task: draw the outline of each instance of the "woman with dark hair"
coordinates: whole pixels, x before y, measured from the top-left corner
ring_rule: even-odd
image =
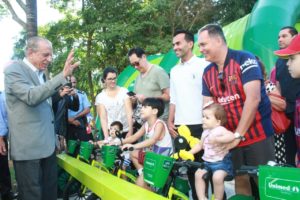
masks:
[[[108,67],[104,69],[102,78],[101,80],[104,86],[104,88],[101,93],[97,95],[95,104],[97,108],[97,113],[100,119],[103,133],[106,140],[109,136],[109,125],[114,121],[120,121],[123,125],[123,137],[127,137],[132,135],[133,131],[132,124],[133,124],[132,119],[132,112],[133,114],[131,102],[129,97],[127,94],[128,90],[125,88],[117,86],[116,81],[117,83],[117,76],[118,74],[116,69],[112,67]]]

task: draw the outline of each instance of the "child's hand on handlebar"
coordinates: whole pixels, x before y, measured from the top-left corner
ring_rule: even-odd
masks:
[[[125,151],[132,149],[134,149],[134,145],[130,144],[125,144],[122,146],[122,150]]]

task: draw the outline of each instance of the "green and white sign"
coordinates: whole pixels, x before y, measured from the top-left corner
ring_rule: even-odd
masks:
[[[259,181],[260,199],[263,200],[280,199],[285,200],[300,200],[300,168],[275,167],[265,166],[259,166]]]

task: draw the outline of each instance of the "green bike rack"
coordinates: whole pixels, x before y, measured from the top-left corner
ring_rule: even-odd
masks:
[[[118,199],[119,200],[138,200],[142,199],[161,200],[166,200],[166,198],[144,189],[110,174],[104,172],[83,162],[65,154],[58,154],[57,159],[58,165],[69,173],[80,182],[88,188],[94,193],[99,196],[104,200]]]

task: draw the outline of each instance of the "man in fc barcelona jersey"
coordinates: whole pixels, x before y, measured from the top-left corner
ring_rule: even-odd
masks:
[[[203,105],[212,100],[223,105],[227,113],[228,124],[225,126],[234,133],[236,140],[232,143],[232,147],[236,147],[232,151],[232,155],[234,170],[238,169],[243,165],[250,165],[255,166],[265,164],[270,160],[274,160],[274,144],[273,131],[271,119],[271,107],[270,102],[266,94],[264,86],[264,82],[260,67],[254,55],[248,52],[232,50],[227,46],[225,37],[221,27],[214,24],[208,24],[200,29],[198,33],[198,44],[201,52],[204,56],[206,60],[212,63],[206,67],[203,76]],[[235,189],[237,194],[251,195],[251,189],[248,175],[235,176]]]

